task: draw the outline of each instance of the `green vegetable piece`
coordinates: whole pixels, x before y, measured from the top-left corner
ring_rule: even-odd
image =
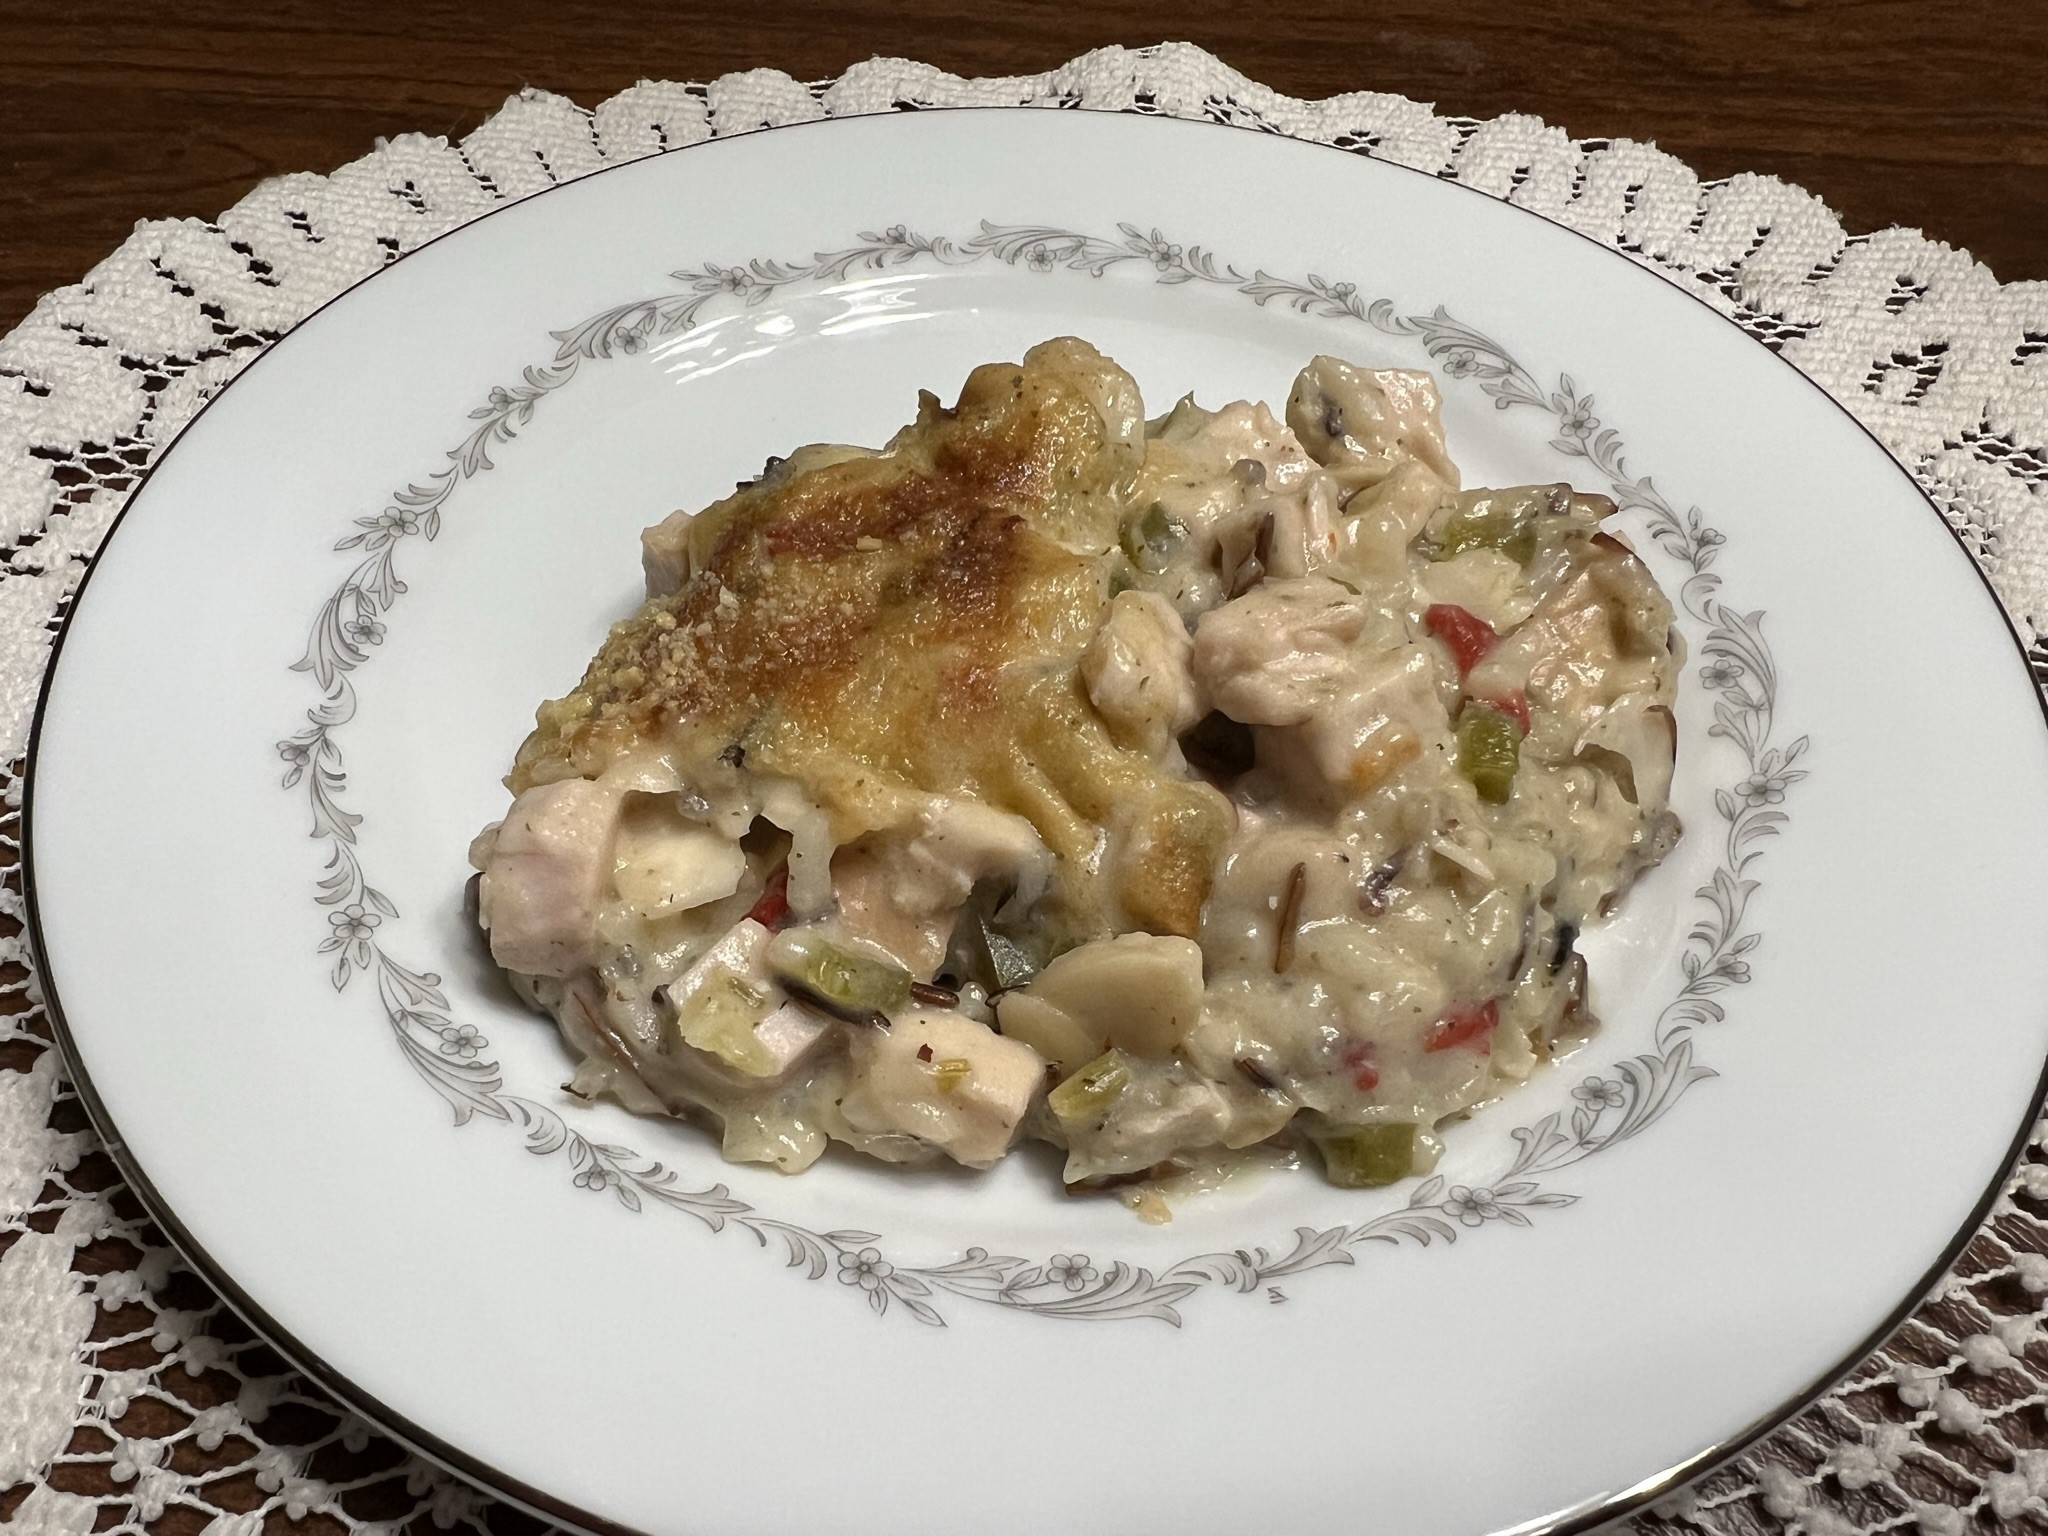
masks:
[[[682,1042],[719,1058],[726,1065],[747,1076],[764,1077],[776,1075],[777,1063],[755,1034],[755,1027],[769,1010],[770,998],[727,969],[709,978],[684,1004],[675,1023]]]
[[[1025,985],[1040,968],[1032,955],[996,927],[990,913],[1001,904],[1003,892],[985,881],[955,921],[944,970],[994,993]]]
[[[1076,1071],[1049,1094],[1048,1102],[1054,1113],[1065,1125],[1076,1125],[1100,1119],[1130,1083],[1128,1060],[1121,1051],[1113,1049]]]
[[[948,1093],[955,1093],[972,1074],[972,1062],[965,1058],[944,1058],[931,1063],[931,1071],[941,1091]]]
[[[1442,526],[1429,552],[1433,560],[1446,561],[1475,548],[1493,548],[1524,566],[1534,557],[1536,546],[1535,518],[1549,505],[1550,487],[1531,487],[1506,491],[1482,490],[1460,493],[1455,510]]]
[[[1513,716],[1486,704],[1468,704],[1460,715],[1457,726],[1458,769],[1475,785],[1481,799],[1493,804],[1506,804],[1511,797],[1513,781],[1519,765],[1519,731]]]
[[[792,929],[777,935],[767,951],[768,968],[786,985],[817,1000],[834,1011],[857,1015],[878,1012],[885,1014],[903,1008],[910,1001],[912,978],[902,967],[830,942],[810,930]]]
[[[1167,516],[1162,504],[1154,500],[1142,512],[1125,522],[1120,530],[1119,541],[1124,553],[1139,571],[1152,575],[1162,573],[1172,561],[1186,535],[1185,527]]]
[[[1325,1174],[1331,1183],[1348,1188],[1374,1188],[1394,1183],[1413,1173],[1417,1126],[1408,1122],[1380,1122],[1366,1125],[1326,1128],[1310,1133],[1323,1159]]]
[[[993,928],[984,915],[979,921],[981,938],[988,957],[990,974],[997,989],[1006,990],[1025,985],[1037,974],[1039,967],[1017,943]]]

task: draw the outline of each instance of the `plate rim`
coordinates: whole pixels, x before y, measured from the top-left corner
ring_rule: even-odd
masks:
[[[42,989],[44,1012],[73,1091],[131,1193],[185,1262],[263,1342],[347,1409],[415,1454],[527,1512],[599,1536],[649,1536],[646,1532],[589,1511],[495,1466],[428,1431],[360,1387],[272,1318],[184,1225],[127,1145],[83,1063],[54,977],[43,962],[44,933],[35,877],[34,812],[43,727],[64,649],[93,575],[156,471],[228,390],[245,380],[282,342],[330,307],[417,253],[551,192],[656,159],[767,134],[818,130],[887,113],[860,113],[749,129],[610,164],[493,207],[432,236],[343,287],[294,321],[201,405],[163,446],[127,493],[74,587],[42,672],[23,758],[19,855],[29,956]],[[2043,1060],[2023,1118],[1991,1182],[1929,1267],[1883,1320],[1816,1379],[1734,1432],[1678,1463],[1567,1515],[1543,1516],[1510,1528],[1514,1536],[1577,1536],[1642,1509],[1728,1462],[1798,1416],[1878,1349],[1924,1305],[1988,1220],[2048,1103],[2048,1059]],[[1566,232],[1700,306],[1783,367],[1870,440],[1954,544],[2013,645],[2044,729],[2048,731],[2048,693],[2034,673],[2028,648],[1988,575],[1938,506],[1876,432],[1796,364],[1768,347],[1698,292],[1671,281],[1590,233],[1474,186],[1405,163],[1311,139],[1279,135],[1290,143],[1373,163],[1455,188]],[[1190,128],[1275,135],[1239,124],[1120,109],[1103,115],[1133,117]],[[1001,105],[957,105],[917,109],[927,115],[1041,113],[1043,108]]]

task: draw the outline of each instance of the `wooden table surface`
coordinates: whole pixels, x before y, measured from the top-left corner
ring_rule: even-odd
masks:
[[[376,137],[412,130],[461,136],[524,84],[542,85],[590,106],[641,78],[699,79],[764,64],[820,79],[875,53],[917,57],[965,74],[1041,71],[1093,46],[1188,39],[1279,90],[1308,97],[1361,88],[1400,92],[1463,115],[1533,112],[1577,135],[1652,139],[1711,178],[1749,170],[1779,174],[1822,196],[1858,231],[1902,223],[1971,250],[2005,280],[2048,276],[2048,0],[1712,0],[1681,6],[1630,0],[1382,0],[1349,6],[1325,0],[1119,0],[1089,8],[1067,0],[786,0],[722,5],[634,0],[503,0],[487,7],[442,0],[183,0],[178,5],[94,0],[0,0],[0,331],[15,323],[43,290],[80,277],[143,217],[214,214],[271,173],[330,169],[367,151]]]

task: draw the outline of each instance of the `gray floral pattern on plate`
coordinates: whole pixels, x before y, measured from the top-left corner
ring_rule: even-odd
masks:
[[[1749,957],[1761,940],[1750,914],[1764,845],[1786,825],[1786,794],[1806,776],[1807,737],[1780,743],[1776,721],[1778,678],[1760,614],[1728,606],[1714,564],[1725,539],[1696,506],[1681,514],[1626,462],[1621,437],[1569,375],[1546,387],[1502,345],[1439,309],[1405,316],[1387,299],[1364,301],[1353,283],[1243,272],[1207,249],[1122,223],[1115,237],[987,222],[962,241],[891,227],[800,263],[761,258],[678,270],[679,291],[615,306],[555,335],[555,357],[492,389],[445,465],[401,490],[336,545],[356,562],[319,611],[295,671],[308,674],[322,693],[303,726],[277,745],[286,789],[304,792],[327,861],[314,898],[327,910],[333,987],[368,977],[400,1049],[463,1125],[479,1115],[516,1127],[532,1154],[564,1157],[575,1185],[640,1212],[649,1201],[687,1213],[715,1233],[738,1227],[814,1282],[832,1276],[880,1316],[894,1304],[923,1323],[944,1326],[939,1303],[948,1296],[1053,1318],[1182,1322],[1178,1304],[1205,1287],[1286,1299],[1276,1282],[1330,1265],[1351,1264],[1367,1245],[1453,1243],[1463,1228],[1530,1225],[1534,1211],[1576,1201],[1546,1177],[1642,1133],[1713,1070],[1695,1058],[1697,1030],[1724,1018],[1723,992],[1751,980]],[[436,537],[445,505],[461,484],[494,468],[492,449],[512,441],[544,400],[588,366],[691,329],[715,306],[753,307],[788,289],[917,265],[960,267],[990,260],[1042,275],[1149,268],[1156,284],[1226,287],[1250,300],[1417,341],[1455,387],[1470,380],[1501,408],[1544,412],[1555,424],[1549,447],[1597,472],[1618,504],[1684,572],[1679,605],[1704,635],[1697,678],[1713,699],[1711,733],[1739,749],[1741,774],[1714,792],[1720,849],[1681,956],[1682,986],[1657,1017],[1652,1047],[1572,1089],[1572,1105],[1512,1131],[1517,1151],[1489,1185],[1450,1185],[1439,1175],[1418,1182],[1404,1206],[1357,1223],[1295,1230],[1292,1242],[1202,1254],[1156,1268],[1066,1251],[1039,1262],[971,1246],[953,1263],[914,1266],[891,1260],[884,1236],[856,1228],[819,1232],[767,1215],[720,1184],[693,1190],[675,1170],[628,1147],[588,1139],[547,1106],[510,1092],[481,1032],[453,1018],[438,976],[398,963],[384,945],[399,912],[363,871],[339,735],[357,713],[352,677],[386,636],[382,618],[405,591],[397,556],[406,539]]]

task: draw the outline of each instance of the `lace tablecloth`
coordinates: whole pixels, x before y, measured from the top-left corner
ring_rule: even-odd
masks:
[[[1593,235],[1709,300],[1810,375],[1879,435],[1961,533],[2048,670],[2048,282],[2002,285],[1967,255],[1900,229],[1854,236],[1810,193],[1764,176],[1709,183],[1647,143],[1570,137],[1534,118],[1450,119],[1403,97],[1364,92],[1310,103],[1280,95],[1187,45],[1097,51],[1041,76],[967,80],[909,61],[875,60],[813,86],[765,68],[704,83],[643,82],[589,111],[544,91],[525,91],[459,144],[408,134],[334,173],[270,180],[214,220],[149,221],[80,283],[50,293],[0,345],[0,750],[6,799],[0,983],[11,1011],[0,1031],[0,1513],[30,1536],[380,1532],[399,1525],[503,1531],[536,1523],[405,1454],[288,1372],[178,1260],[123,1187],[64,1080],[23,943],[15,818],[28,722],[52,633],[88,559],[141,472],[210,395],[311,308],[406,250],[493,207],[602,166],[768,125],[918,106],[1007,104],[1196,116],[1319,140],[1461,181]],[[2041,1130],[1991,1219],[1935,1300],[1819,1404],[1759,1447],[1638,1521],[1645,1530],[1847,1533],[2048,1528],[2048,1134]]]

